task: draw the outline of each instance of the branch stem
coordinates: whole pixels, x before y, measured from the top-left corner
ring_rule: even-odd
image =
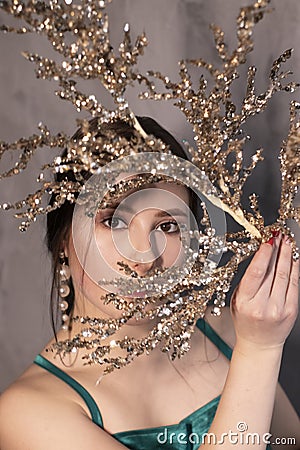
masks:
[[[201,193],[214,205],[219,208],[223,209],[223,211],[227,213],[238,223],[247,231],[253,236],[261,240],[262,238],[261,234],[258,229],[247,220],[241,208],[238,207],[234,210],[231,208],[219,198],[213,195],[208,195],[204,192]],[[222,175],[220,177],[219,184],[222,191],[229,197],[231,197],[230,191],[224,182]]]

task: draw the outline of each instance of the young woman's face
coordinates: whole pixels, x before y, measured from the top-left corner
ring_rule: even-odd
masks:
[[[190,224],[189,191],[184,186],[173,183],[159,182],[126,195],[116,208],[99,209],[92,223],[83,214],[79,220],[81,226],[74,227],[66,249],[75,291],[75,300],[82,298],[111,316],[117,317],[121,314],[113,307],[103,305],[103,297],[109,292],[114,292],[120,294],[116,285],[108,285],[103,282],[121,277],[132,280],[128,272],[132,271],[134,276],[145,277],[157,269],[163,270],[180,264],[184,257],[181,235],[182,226],[189,228]],[[121,294],[125,297],[144,297],[148,292],[139,292],[133,291],[127,294]]]

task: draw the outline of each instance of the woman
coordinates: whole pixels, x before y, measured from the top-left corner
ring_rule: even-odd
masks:
[[[300,439],[297,416],[283,391],[277,384],[283,346],[297,316],[299,262],[293,262],[291,245],[286,237],[274,231],[274,238],[262,245],[255,255],[231,300],[231,311],[225,307],[221,317],[212,317],[207,309],[205,320],[198,321],[189,352],[186,356],[173,362],[157,348],[148,355],[142,355],[127,366],[102,378],[100,384],[94,385],[100,370],[98,365],[86,366],[81,358],[85,351],[77,348],[76,356],[60,360],[47,350],[56,342],[55,337],[51,340],[29,368],[2,395],[0,405],[0,424],[1,450],[15,450],[29,448],[33,450],[62,449],[80,450],[85,448],[114,450],[128,448],[139,450],[160,448],[171,449],[242,448],[263,449],[277,437],[295,437],[299,446],[277,445],[276,448],[299,448]],[[158,182],[151,185],[151,207],[143,208],[144,195],[133,200],[134,213],[129,216],[127,212],[115,214],[116,208],[100,209],[95,219],[95,233],[97,244],[107,262],[118,272],[120,260],[142,278],[158,267],[171,267],[180,252],[179,218],[173,217],[162,207],[160,193],[165,192],[167,201],[172,198],[196,212],[194,198],[186,187],[173,183]],[[70,294],[65,282],[60,287],[60,292],[68,301],[67,313],[107,319],[118,316],[117,309],[98,300],[107,291],[83,272],[73,238],[72,221],[73,205],[66,203],[48,215],[48,247],[52,254],[55,275],[59,264],[64,265],[63,276],[69,279]],[[116,233],[127,229],[133,246],[139,253],[149,250],[149,236],[154,231],[161,231],[165,238],[165,246],[160,254],[144,261],[129,254],[120,254],[112,241],[112,229]],[[151,119],[139,118],[140,123],[146,133],[154,135],[165,142],[176,156],[186,158],[180,146],[170,135]],[[132,319],[115,334],[114,340],[128,335],[138,338],[148,333],[154,324],[150,321]],[[75,335],[83,325],[75,322],[69,330],[66,315],[63,319],[65,324],[57,333],[57,340],[62,341]],[[130,141],[134,138],[132,129],[123,123],[112,124],[112,131]],[[246,431],[258,435],[249,443],[241,441]],[[75,174],[67,173],[71,180]],[[74,137],[81,138],[80,132]]]

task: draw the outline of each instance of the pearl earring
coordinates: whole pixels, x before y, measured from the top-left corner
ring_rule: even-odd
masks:
[[[63,323],[62,328],[67,331],[68,328],[67,322],[70,317],[65,313],[68,309],[69,305],[65,298],[70,294],[70,290],[69,281],[71,276],[69,267],[66,263],[66,258],[63,251],[59,253],[60,262],[61,260],[59,267],[57,271],[58,279],[58,289],[59,295],[62,299],[59,304],[60,309],[62,313],[62,321]]]

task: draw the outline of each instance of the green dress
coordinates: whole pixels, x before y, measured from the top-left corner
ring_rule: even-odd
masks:
[[[202,441],[203,435],[208,432],[216,412],[220,400],[220,396],[218,396],[176,424],[158,427],[126,431],[113,434],[113,437],[129,449],[134,450],[155,450],[159,449],[170,450],[197,450]],[[93,422],[103,429],[105,429],[99,408],[94,400],[85,388],[74,379],[67,374],[41,355],[37,355],[34,362],[41,367],[47,370],[71,386],[83,399],[89,408]],[[206,321],[200,318],[197,322],[197,326],[219,349],[229,360],[232,354],[232,350],[213,329]],[[271,450],[270,445],[265,448]]]

